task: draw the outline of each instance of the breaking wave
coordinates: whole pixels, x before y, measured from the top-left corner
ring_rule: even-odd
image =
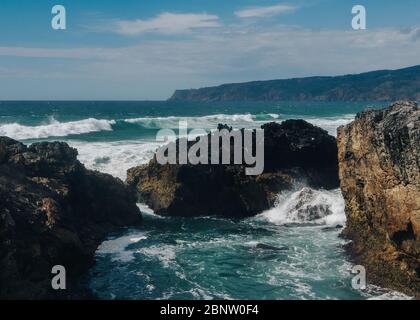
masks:
[[[332,191],[316,190],[306,187],[294,192],[287,192],[279,195],[277,205],[273,208],[261,214],[260,217],[265,219],[272,223],[280,225],[289,224],[296,224],[335,225],[344,225],[346,220],[344,209],[345,205],[340,189]]]
[[[17,123],[0,124],[0,136],[8,136],[8,137],[20,140],[45,138],[52,137],[63,137],[67,136],[101,131],[112,131],[112,125],[116,123],[114,120],[102,120],[93,118],[89,118],[78,121],[60,122],[51,117],[48,123],[46,124],[35,126],[28,126]]]
[[[322,128],[327,131],[331,135],[336,136],[337,134],[337,128],[341,126],[346,125],[353,121],[356,115],[352,114],[346,114],[348,115],[343,115],[339,117],[314,118],[305,118],[303,119],[314,125]]]
[[[234,114],[233,115],[223,114],[210,115],[198,117],[178,117],[174,116],[164,117],[146,117],[127,119],[123,120],[127,123],[139,125],[144,128],[149,129],[159,129],[161,128],[174,129],[178,128],[180,121],[186,121],[189,128],[196,128],[209,129],[216,128],[219,123],[227,124],[237,128],[255,128],[261,126],[261,124],[274,121],[279,122],[289,119],[303,119],[326,130],[332,135],[336,135],[336,131],[337,127],[347,124],[354,120],[354,114],[350,114],[338,117],[317,118],[298,115],[285,115],[273,113],[265,114]]]
[[[206,129],[215,128],[220,123],[238,126],[251,127],[252,123],[272,121],[279,118],[279,115],[275,114],[266,114],[254,115],[247,113],[249,114],[235,114],[231,115],[223,114],[210,115],[198,117],[178,117],[174,116],[164,117],[145,117],[129,119],[125,119],[125,122],[140,125],[145,128],[152,129],[168,128],[171,129],[178,128],[180,121],[186,121],[189,128],[199,128]]]
[[[150,141],[135,141],[130,140],[126,141],[104,142],[90,142],[72,140],[68,141],[69,145],[77,149],[78,151],[78,159],[89,169],[96,170],[110,174],[123,180],[126,180],[126,171],[130,168],[146,163],[153,157],[154,153],[161,143]]]
[[[58,121],[51,116],[46,123],[31,126],[18,123],[0,123],[0,136],[7,136],[19,140],[40,139],[54,137],[63,137],[105,131],[117,131],[132,128],[138,130],[178,129],[180,121],[186,121],[189,129],[215,129],[219,123],[227,124],[235,128],[256,128],[265,123],[274,121],[279,122],[289,119],[304,119],[309,122],[326,130],[332,135],[336,135],[336,128],[350,122],[354,119],[354,115],[350,114],[339,118],[334,117],[326,118],[318,118],[299,116],[300,115],[292,116],[273,113],[263,114],[247,114],[219,114],[202,116],[180,117],[176,116],[158,117],[146,117],[123,119],[103,119],[89,118],[75,121],[63,122]]]

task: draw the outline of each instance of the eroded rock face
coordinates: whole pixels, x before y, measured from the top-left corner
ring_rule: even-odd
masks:
[[[339,168],[341,189],[346,203],[347,226],[343,235],[353,240],[350,248],[357,262],[366,267],[368,280],[383,286],[396,289],[415,295],[420,296],[420,123],[420,110],[415,102],[398,102],[384,110],[371,110],[358,114],[354,122],[338,129]]]
[[[87,170],[76,158],[78,152],[64,143],[36,143],[28,147],[7,137],[0,137],[0,298],[21,298],[26,299],[78,297],[79,293],[76,284],[78,276],[91,265],[96,248],[108,233],[116,228],[139,223],[141,219],[140,213],[136,205],[136,194],[121,181],[109,175]],[[55,291],[51,289],[51,270],[54,265],[64,265],[67,272],[67,290]]]
[[[256,176],[246,176],[244,165],[194,165],[188,164],[162,165],[157,162],[155,157],[149,164],[129,169],[127,182],[138,190],[142,201],[147,203],[157,214],[179,216],[218,215],[240,217],[255,215],[271,207],[274,203],[279,191],[291,189],[295,182],[300,181],[317,188],[322,187],[328,189],[338,188],[338,171],[337,148],[335,138],[331,136],[325,131],[302,120],[288,120],[281,124],[275,123],[266,124],[262,127],[265,131],[265,159],[264,172]],[[225,125],[218,128],[227,128]]]

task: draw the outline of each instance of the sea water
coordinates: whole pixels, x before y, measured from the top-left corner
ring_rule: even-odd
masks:
[[[352,289],[352,266],[343,247],[347,241],[339,237],[341,230],[334,227],[345,224],[344,202],[340,191],[311,190],[301,184],[293,190],[280,194],[275,207],[254,217],[239,220],[216,217],[176,218],[158,216],[143,204],[138,204],[144,216],[142,227],[124,229],[112,234],[98,247],[95,265],[82,280],[100,298],[111,299],[402,299],[407,297],[399,293],[372,286],[363,291]],[[79,150],[78,158],[88,168],[108,173],[125,180],[127,169],[147,162],[161,144],[154,139],[158,130],[164,128],[177,129],[180,120],[186,120],[189,128],[215,129],[220,122],[237,128],[256,128],[267,122],[291,119],[304,119],[326,130],[335,136],[337,127],[352,122],[356,113],[368,107],[381,107],[385,104],[366,103],[274,102],[208,103],[104,101],[92,102],[75,101],[69,102],[0,102],[0,133],[28,144],[39,141],[64,141]],[[328,207],[327,214],[314,219],[304,209],[321,205]],[[302,192],[311,194],[302,205]]]

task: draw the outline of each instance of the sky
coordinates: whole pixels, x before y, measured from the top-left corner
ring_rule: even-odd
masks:
[[[264,0],[72,0],[0,0],[0,100],[165,100],[177,89],[204,87],[226,83],[322,75],[338,75],[382,69],[393,69],[420,64],[420,0],[294,0],[286,1]],[[367,30],[355,30],[351,27],[353,5],[363,5],[366,9]],[[64,5],[66,12],[66,30],[54,30],[51,25],[53,5]]]

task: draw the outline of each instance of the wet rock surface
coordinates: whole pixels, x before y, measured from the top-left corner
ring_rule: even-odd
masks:
[[[78,277],[92,264],[95,250],[108,233],[121,227],[141,222],[141,216],[136,204],[136,194],[122,182],[108,175],[88,170],[77,160],[77,151],[64,143],[35,143],[28,147],[7,137],[0,137],[0,298],[8,299],[13,298],[34,299],[47,298],[80,298],[84,296],[77,284]],[[51,290],[52,269],[53,265],[62,265],[66,268],[67,282],[67,290],[59,291]]]

